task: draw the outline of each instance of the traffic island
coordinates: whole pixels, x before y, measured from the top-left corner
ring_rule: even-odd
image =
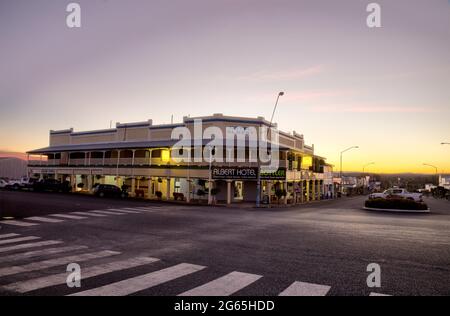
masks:
[[[415,213],[429,213],[430,211],[426,203],[422,202],[417,202],[413,200],[401,198],[391,198],[387,199],[381,198],[377,198],[371,199],[365,201],[364,210],[377,211],[398,212]]]

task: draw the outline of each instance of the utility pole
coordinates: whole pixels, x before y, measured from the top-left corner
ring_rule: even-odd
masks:
[[[257,166],[257,190],[256,203],[256,207],[260,207],[261,197],[261,178],[260,171],[261,167],[259,153],[260,142],[258,142]],[[279,92],[275,103],[270,122],[266,138],[266,142],[268,139],[268,135],[271,128],[273,119],[277,106],[280,96],[284,96],[284,92]]]

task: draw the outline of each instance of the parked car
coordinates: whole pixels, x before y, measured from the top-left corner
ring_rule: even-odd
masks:
[[[37,181],[33,182],[31,189],[34,191],[41,191],[62,192],[66,193],[71,191],[71,187],[69,182],[67,181],[61,182],[55,179],[44,179]]]
[[[22,177],[20,185],[21,185],[21,189],[32,190],[35,182],[39,181],[39,179],[34,178]]]
[[[5,187],[5,188],[11,190],[19,190],[21,187],[21,181],[17,179],[10,179]]]
[[[410,200],[413,200],[417,202],[421,202],[423,201],[422,197],[424,196],[420,193],[411,193],[406,190],[407,189],[399,188],[391,188],[381,193],[373,193],[369,195],[369,199],[381,198],[385,199],[392,198],[402,198]]]
[[[12,190],[19,190],[25,188],[31,188],[36,179],[25,177],[23,177],[19,179],[15,179],[7,181],[7,183],[4,187],[4,188]]]
[[[93,192],[95,196],[102,197],[117,197],[124,198],[128,197],[128,193],[125,191],[114,185],[103,184],[99,184],[93,188]]]
[[[3,189],[7,187],[8,183],[6,180],[2,179],[0,179],[0,189]]]

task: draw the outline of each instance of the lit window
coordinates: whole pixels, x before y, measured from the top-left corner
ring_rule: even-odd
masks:
[[[168,150],[162,150],[161,153],[161,160],[164,162],[169,162],[170,158],[170,151]]]

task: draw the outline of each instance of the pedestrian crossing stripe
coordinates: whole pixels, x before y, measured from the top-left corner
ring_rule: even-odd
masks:
[[[7,238],[20,236],[20,234],[12,233],[8,233],[10,234],[4,234],[0,235],[0,239],[2,239]]]
[[[4,247],[0,247],[0,253],[12,251],[16,250],[20,250],[28,248],[40,247],[45,246],[60,244],[63,242],[61,241],[50,240],[48,241],[42,241],[38,242],[21,244],[10,246]]]
[[[83,280],[108,273],[119,271],[149,264],[159,261],[157,258],[145,257],[138,257],[124,260],[111,262],[90,267],[84,267],[82,271],[82,276]],[[56,286],[65,283],[67,276],[67,272],[38,278],[27,280],[9,284],[3,288],[13,291],[24,293],[52,286]]]
[[[127,215],[124,213],[115,212],[109,211],[99,210],[95,210],[93,211],[88,211],[91,213],[106,215]]]
[[[136,211],[121,209],[107,209],[107,211],[119,212],[131,214],[138,214],[141,212]]]
[[[20,266],[12,266],[0,269],[0,277],[10,275],[44,269],[67,264],[74,262],[80,262],[121,254],[118,252],[106,250],[104,251],[75,255],[53,259],[46,260],[38,262],[35,262]]]
[[[107,215],[99,214],[88,212],[84,212],[78,211],[80,212],[71,212],[70,214],[80,215],[84,216],[97,217],[107,217]]]
[[[5,220],[0,222],[2,224],[10,225],[23,227],[27,227],[39,225],[38,223],[33,223],[16,220]]]
[[[327,294],[331,287],[329,286],[322,285],[310,283],[296,281],[287,288],[282,292],[278,295],[281,296],[324,296]]]
[[[183,263],[164,269],[156,271],[143,275],[117,282],[96,288],[72,294],[74,296],[120,296],[129,295],[179,278],[199,271],[207,267],[186,263]]]
[[[0,245],[11,243],[16,243],[25,241],[29,241],[33,240],[40,239],[40,237],[32,236],[27,236],[25,237],[21,237],[8,239],[4,239],[0,240]]]
[[[0,257],[0,262],[10,262],[27,259],[32,259],[30,258],[41,256],[58,254],[64,252],[75,251],[89,248],[86,246],[65,246],[67,247],[62,247],[43,249],[41,250],[29,251],[21,253],[5,256]]]
[[[253,283],[263,276],[258,275],[239,272],[235,271],[228,274],[222,277],[190,290],[179,295],[182,296],[228,296],[240,290]]]
[[[383,294],[374,292],[372,292],[368,295],[371,296],[391,296],[389,295]]]
[[[64,220],[59,219],[55,219],[46,217],[33,216],[35,217],[31,217],[25,218],[28,220],[41,222],[48,223],[57,223],[64,222]]]
[[[87,219],[87,217],[78,216],[74,215],[66,214],[52,214],[49,216],[56,217],[67,219],[72,219],[76,220]]]

